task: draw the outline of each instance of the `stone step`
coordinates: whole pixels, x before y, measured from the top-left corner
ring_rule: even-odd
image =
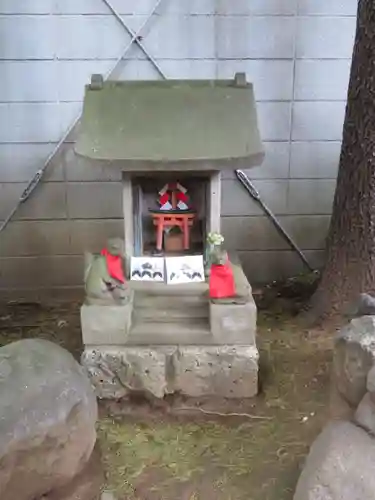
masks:
[[[208,320],[209,316],[209,308],[208,303],[199,303],[195,304],[177,303],[172,304],[165,303],[157,307],[153,304],[149,306],[145,305],[136,305],[133,310],[133,320],[137,322],[142,321],[151,321],[158,322],[162,321],[181,320],[193,318],[198,319],[204,319]]]
[[[134,299],[133,304],[134,308],[169,309],[167,310],[199,307],[208,307],[208,299],[206,296],[198,295],[188,295],[184,296],[178,295],[155,295],[139,292],[134,293]]]
[[[144,320],[138,321],[135,320],[131,328],[127,344],[130,345],[205,345],[211,345],[215,343],[211,333],[208,319],[200,318],[188,318],[172,321],[156,322],[151,320],[149,321]]]
[[[151,282],[131,281],[130,286],[135,292],[136,296],[139,292],[151,296],[199,296],[204,296],[208,297],[208,282],[198,283],[193,283],[177,285],[168,285],[164,283]]]

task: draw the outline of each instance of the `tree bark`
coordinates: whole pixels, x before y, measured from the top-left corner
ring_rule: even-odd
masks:
[[[355,300],[360,292],[375,293],[375,287],[375,70],[375,0],[359,0],[357,18],[357,25],[349,84],[341,153],[330,227],[327,239],[326,262],[319,285],[311,301],[310,315],[317,320],[342,312],[350,301]]]

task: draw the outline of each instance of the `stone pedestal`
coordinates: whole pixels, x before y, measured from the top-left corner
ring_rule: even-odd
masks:
[[[105,345],[125,345],[127,341],[131,326],[132,302],[130,302],[125,305],[117,306],[83,305],[81,308],[81,324],[83,343],[86,345],[92,345],[96,346]]]
[[[85,348],[81,361],[90,376],[98,397],[118,399],[124,397],[133,391],[142,391],[159,398],[172,393],[179,393],[191,397],[218,396],[228,398],[247,398],[255,396],[258,390],[258,352],[256,346],[256,306],[251,293],[251,288],[239,264],[231,259],[236,285],[237,296],[226,299],[209,301],[207,283],[174,287],[162,284],[134,283],[130,301],[125,306],[82,306],[81,313],[82,332]]]
[[[245,346],[204,346],[124,347],[105,346],[98,348],[86,348],[82,358],[82,362],[89,374],[95,388],[97,397],[104,399],[119,399],[134,391],[141,391],[162,399],[166,394],[177,393],[192,397],[215,396],[230,398],[249,398],[255,396],[258,390],[258,352],[255,347]]]

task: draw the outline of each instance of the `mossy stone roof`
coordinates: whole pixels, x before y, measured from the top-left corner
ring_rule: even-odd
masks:
[[[253,85],[236,86],[233,80],[195,81],[168,80],[168,81],[105,82],[98,87],[86,85],[80,131],[75,147],[77,153],[85,157],[98,160],[118,160],[160,162],[228,160],[249,159],[249,166],[260,164],[263,157],[263,150],[259,134]]]

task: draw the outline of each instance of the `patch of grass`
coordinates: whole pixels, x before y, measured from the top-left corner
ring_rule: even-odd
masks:
[[[267,420],[249,420],[239,423],[216,421],[195,423],[171,421],[149,422],[145,425],[107,419],[101,420],[99,431],[110,487],[114,489],[121,500],[166,500],[178,498],[194,498],[208,500],[291,500],[302,461],[310,446],[326,419],[331,351],[331,338],[324,332],[304,332],[296,321],[281,311],[275,314],[261,313],[259,318],[258,341],[262,361],[263,394],[255,401],[252,414],[267,416]],[[199,481],[208,477],[211,486],[208,493]],[[195,485],[199,483],[190,496],[184,494],[188,484]],[[152,470],[157,471],[150,476]]]
[[[284,297],[273,299],[271,308],[259,312],[257,344],[260,350],[262,393],[254,400],[251,413],[258,416],[267,416],[267,420],[226,419],[178,420],[170,417],[158,420],[151,413],[145,424],[103,418],[99,423],[98,431],[107,477],[107,487],[117,493],[120,500],[292,500],[299,469],[311,443],[326,420],[332,347],[331,343],[332,331],[306,331],[293,315]],[[30,337],[46,338],[63,346],[79,357],[81,346],[79,307],[73,304],[65,307],[0,306],[0,344]]]
[[[152,486],[156,490],[170,486],[174,483],[184,483],[188,481],[194,481],[197,476],[203,475],[208,468],[217,490],[217,498],[225,498],[227,488],[237,491],[236,499],[249,498],[237,487],[237,483],[248,483],[249,477],[260,475],[264,477],[264,470],[276,461],[281,467],[291,453],[296,458],[304,455],[306,444],[296,439],[295,432],[282,422],[276,421],[261,421],[253,424],[245,423],[237,427],[227,426],[218,423],[184,424],[162,422],[158,425],[146,426],[103,419],[99,426],[99,434],[108,475],[108,482],[119,498],[136,499],[137,482],[146,471],[155,467],[159,471],[161,480]],[[282,444],[278,439],[282,435]]]

